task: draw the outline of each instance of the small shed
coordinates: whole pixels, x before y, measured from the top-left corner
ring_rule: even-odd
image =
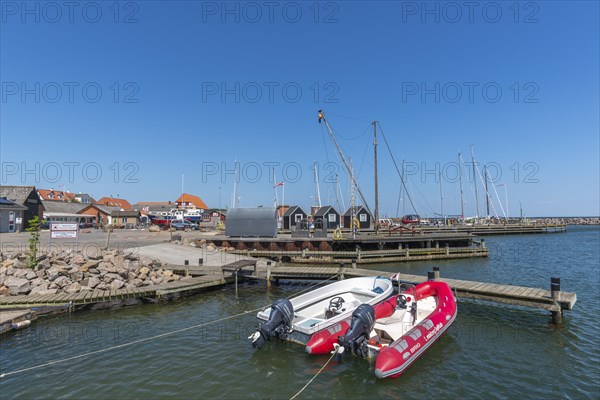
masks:
[[[24,213],[27,209],[27,207],[12,201],[8,200],[4,197],[0,197],[0,233],[13,232],[23,229],[24,224],[25,222],[23,218]]]
[[[283,229],[288,230],[295,230],[298,222],[302,220],[307,218],[307,215],[298,205],[289,207],[283,215]]]
[[[228,210],[227,217],[227,221],[225,235],[229,237],[277,237],[277,212],[275,207],[258,207],[254,208],[233,208]]]
[[[369,229],[371,226],[372,218],[370,214],[364,206],[354,206],[354,215],[358,221],[359,224],[358,229]],[[352,211],[352,207],[345,212],[343,217],[344,221],[343,227],[347,228],[352,228],[351,223]]]
[[[321,218],[326,229],[335,229],[341,227],[342,223],[340,215],[333,206],[321,206],[313,215],[315,221],[320,218]]]
[[[118,210],[111,212],[109,222],[112,226],[120,228],[135,228],[139,221],[140,216],[140,212],[135,210]]]

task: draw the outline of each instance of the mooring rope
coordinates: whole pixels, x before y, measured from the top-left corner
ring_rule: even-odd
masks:
[[[333,276],[308,287],[294,294],[293,296],[297,296],[315,287],[319,286],[328,281],[338,277],[341,275],[339,273],[334,275]]]
[[[252,310],[249,310],[235,315],[222,318],[208,322],[168,332],[150,337],[144,338],[98,350],[93,351],[74,356],[52,361],[34,366],[18,370],[0,374],[0,379],[13,375],[56,364],[101,353],[120,348],[126,347],[131,345],[148,341],[198,328],[211,324],[235,318],[253,312],[261,310],[263,307]]]
[[[22,369],[0,374],[0,379],[13,375],[33,370],[52,365],[61,363],[109,351],[152,340],[197,328],[235,318],[254,312],[262,310],[269,306],[269,305],[250,310],[235,315],[222,318],[208,322],[187,327],[157,335],[105,348],[57,360],[52,361],[45,363]],[[338,276],[340,274],[337,274],[328,279],[308,287],[293,295],[296,296],[306,291],[322,284]]]
[[[463,300],[458,297],[457,291],[456,287],[453,288],[454,290],[455,299],[459,302],[462,302]]]
[[[303,392],[314,380],[327,366],[331,361],[337,353],[337,351],[333,351],[330,358],[313,377],[305,384],[303,388],[290,398],[290,400],[293,400]]]

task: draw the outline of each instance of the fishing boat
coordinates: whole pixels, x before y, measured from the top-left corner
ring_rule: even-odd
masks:
[[[398,377],[424,353],[448,328],[456,318],[457,310],[456,301],[450,288],[445,282],[427,281],[416,286],[404,284],[400,285],[398,295],[374,306],[366,304],[360,306],[353,312],[349,328],[344,331],[333,332],[332,330],[321,332],[307,344],[307,352],[312,353],[323,353],[329,346],[314,347],[315,343],[332,345],[332,350],[340,354],[351,353],[361,357],[375,358],[375,375],[379,378]],[[308,346],[313,346],[310,352]]]
[[[393,286],[390,278],[380,277],[360,277],[338,281],[290,299],[279,299],[269,307],[257,313],[257,317],[261,322],[255,333],[250,336],[253,347],[260,348],[271,338],[277,338],[304,345],[308,342],[313,335],[325,330],[335,330],[341,332],[345,321],[347,330],[353,312],[362,304],[375,305],[384,301],[393,293]]]

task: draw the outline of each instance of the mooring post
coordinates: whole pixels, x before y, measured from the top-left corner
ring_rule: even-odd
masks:
[[[485,249],[486,248],[485,239],[481,239],[480,244],[481,242],[481,247]]]
[[[557,325],[562,324],[562,309],[558,303],[558,301],[560,298],[560,293],[561,289],[560,284],[560,277],[551,277],[551,295],[552,299],[556,301],[559,307],[559,311],[552,311],[552,322]]]
[[[435,266],[433,269],[434,280],[439,280],[440,276],[440,271],[439,267]]]
[[[270,288],[271,286],[271,261],[267,261],[266,280],[267,288]]]
[[[427,275],[428,281],[434,281],[435,279],[434,272],[432,271],[428,271]]]
[[[357,268],[357,261],[356,259],[352,259],[352,268],[355,269]]]
[[[450,253],[449,243],[446,243],[445,248],[446,255],[449,255]]]
[[[235,274],[235,293],[237,299],[238,296],[238,272],[236,269]]]
[[[340,270],[339,275],[339,279],[337,280],[342,280],[346,279],[344,277],[345,264],[343,262],[339,264]]]

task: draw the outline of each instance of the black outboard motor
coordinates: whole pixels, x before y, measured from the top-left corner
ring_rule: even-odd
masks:
[[[262,348],[266,341],[272,337],[285,338],[291,329],[294,316],[294,311],[291,302],[287,299],[279,299],[274,302],[271,307],[271,312],[268,321],[260,325],[255,333],[248,338],[252,340],[252,346],[259,349]]]
[[[344,336],[339,337],[339,345],[345,350],[337,352],[343,354],[343,351],[352,352],[361,357],[368,357],[368,350],[367,345],[370,335],[375,323],[375,312],[373,307],[368,304],[361,304],[353,313],[350,327]]]

